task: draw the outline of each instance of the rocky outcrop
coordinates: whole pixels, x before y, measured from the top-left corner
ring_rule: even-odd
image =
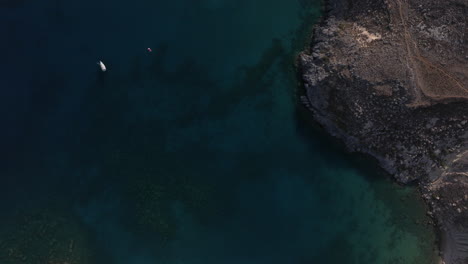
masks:
[[[306,92],[303,101],[312,111],[315,118],[332,134],[344,140],[350,150],[368,153],[377,159],[381,165],[401,183],[417,182],[434,218],[443,234],[443,258],[446,263],[468,263],[468,60],[468,0],[329,0],[327,6],[327,13],[322,22],[315,27],[311,49],[300,55],[299,62]]]

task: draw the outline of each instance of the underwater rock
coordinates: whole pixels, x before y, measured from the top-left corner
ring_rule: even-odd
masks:
[[[43,263],[58,264],[88,264],[95,263],[95,258],[88,230],[73,216],[49,210],[41,210],[39,211],[21,214],[11,218],[9,223],[1,223],[6,228],[2,228],[0,232],[0,263],[5,264],[45,264]]]

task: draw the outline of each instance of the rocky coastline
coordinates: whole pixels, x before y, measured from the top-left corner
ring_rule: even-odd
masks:
[[[451,264],[468,263],[468,63],[468,0],[328,0],[325,4],[326,13],[321,22],[315,25],[311,47],[299,56],[299,66],[305,90],[302,101],[312,112],[315,119],[331,134],[343,140],[351,151],[366,153],[376,158],[381,166],[403,184],[417,183],[423,197],[429,206],[428,214],[433,218],[442,235],[441,246],[442,263]]]

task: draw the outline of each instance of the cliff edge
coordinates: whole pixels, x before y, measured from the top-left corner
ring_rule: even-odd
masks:
[[[311,109],[316,120],[332,134],[344,140],[350,150],[368,153],[377,159],[381,165],[401,183],[417,182],[435,220],[443,235],[442,250],[443,261],[448,264],[468,263],[468,64],[468,0],[328,0],[326,17],[315,27],[311,48],[300,55],[299,62],[306,92],[302,100]]]

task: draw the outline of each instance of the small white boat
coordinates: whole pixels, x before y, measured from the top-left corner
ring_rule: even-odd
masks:
[[[106,67],[102,61],[100,61],[96,64],[98,64],[103,72],[105,72],[107,70]]]

